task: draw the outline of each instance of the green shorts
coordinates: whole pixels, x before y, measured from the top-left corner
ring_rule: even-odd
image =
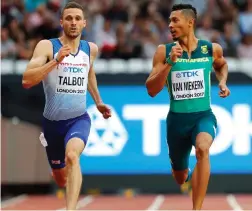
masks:
[[[193,145],[195,147],[196,137],[200,132],[204,132],[208,133],[212,136],[213,140],[216,136],[217,120],[211,109],[210,110],[192,113],[175,113],[170,111],[167,116],[167,121],[166,119],[167,127],[167,142],[169,151],[169,155],[171,163],[173,169],[178,171],[187,169],[189,165],[189,158],[191,151]]]

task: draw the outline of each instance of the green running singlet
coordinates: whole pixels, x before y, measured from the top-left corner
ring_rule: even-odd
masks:
[[[210,94],[211,83],[210,78],[212,69],[213,57],[212,43],[204,40],[198,40],[198,45],[196,49],[191,53],[191,58],[188,58],[188,54],[184,50],[181,57],[177,59],[176,63],[171,69],[167,79],[167,83],[168,89],[170,96],[170,111],[178,113],[189,113],[194,112],[205,111],[210,109],[210,101],[211,97]],[[169,56],[171,49],[176,43],[166,44],[166,58]]]

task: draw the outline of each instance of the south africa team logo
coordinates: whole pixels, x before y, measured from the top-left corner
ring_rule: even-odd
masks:
[[[203,54],[207,54],[208,52],[208,50],[207,45],[203,45],[205,46],[201,46],[201,51]]]

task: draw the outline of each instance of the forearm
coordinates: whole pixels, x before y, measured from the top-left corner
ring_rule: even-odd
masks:
[[[57,64],[56,60],[53,60],[49,62],[41,67],[34,68],[30,69],[26,69],[28,70],[24,72],[23,77],[22,83],[25,88],[29,88],[35,85],[36,85],[42,81],[47,75],[50,72],[56,67],[58,63]]]
[[[215,67],[215,69],[216,77],[220,84],[221,83],[226,83],[228,75],[228,66],[225,62],[225,64],[221,66],[222,67],[216,69]]]
[[[163,89],[164,86],[166,82],[169,72],[171,68],[171,66],[167,64],[166,64],[162,66],[160,71],[158,71],[147,79],[146,84],[147,89],[150,96],[154,96]]]
[[[102,100],[100,96],[97,84],[97,82],[95,74],[92,69],[90,73],[89,72],[88,85],[88,90],[92,97],[96,105],[103,102],[102,101]]]

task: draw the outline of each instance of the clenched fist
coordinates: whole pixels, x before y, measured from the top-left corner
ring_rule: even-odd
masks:
[[[71,51],[71,49],[69,45],[63,45],[65,46],[61,47],[56,58],[58,62],[62,62],[65,57],[68,56],[69,56],[69,55]]]
[[[111,109],[106,105],[102,103],[99,103],[97,106],[97,108],[101,114],[102,114],[105,119],[109,119],[107,118],[111,117]]]
[[[226,84],[227,83],[220,83],[219,86],[220,89],[219,96],[223,98],[228,97],[230,95],[230,91]]]
[[[183,52],[183,50],[179,43],[180,42],[176,42],[176,45],[172,47],[170,54],[170,58],[172,62],[176,62],[178,57],[181,57]]]

